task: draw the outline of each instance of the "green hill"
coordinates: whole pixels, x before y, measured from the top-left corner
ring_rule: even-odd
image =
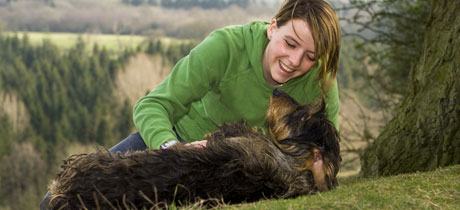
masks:
[[[331,191],[325,193],[300,197],[293,199],[285,199],[266,201],[255,203],[225,206],[223,209],[301,209],[460,209],[460,164],[430,172],[409,174],[373,179],[364,179],[342,180],[339,187]]]

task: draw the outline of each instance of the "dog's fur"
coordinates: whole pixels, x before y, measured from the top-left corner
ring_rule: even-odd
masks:
[[[248,128],[244,123],[225,124],[207,137],[208,142],[206,148],[197,148],[179,143],[165,150],[146,150],[123,154],[119,153],[99,152],[72,156],[64,161],[63,169],[50,186],[50,209],[102,209],[113,208],[122,209],[159,207],[173,203],[186,204],[202,199],[207,200],[218,199],[228,203],[249,202],[264,198],[286,198],[330,189],[337,185],[336,176],[340,167],[339,138],[337,131],[325,115],[325,106],[323,101],[318,105],[300,105],[285,93],[275,90],[270,102],[265,120],[269,130],[268,136],[257,130]]]

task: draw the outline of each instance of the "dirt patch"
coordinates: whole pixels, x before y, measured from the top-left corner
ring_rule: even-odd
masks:
[[[172,64],[160,55],[151,56],[143,53],[140,53],[131,58],[125,68],[125,69],[119,71],[115,81],[116,89],[114,94],[121,103],[125,100],[128,99],[131,104],[135,104],[135,102],[159,85],[168,75],[172,68]]]
[[[2,112],[6,113],[13,127],[13,131],[16,133],[22,133],[28,124],[29,124],[30,118],[26,108],[23,102],[14,94],[10,93],[6,93],[0,92],[0,112]]]

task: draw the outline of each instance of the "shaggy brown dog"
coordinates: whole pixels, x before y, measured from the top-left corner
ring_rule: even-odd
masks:
[[[300,105],[285,93],[275,90],[270,102],[265,120],[269,130],[269,137],[254,129],[250,129],[243,123],[227,124],[207,137],[208,142],[206,148],[198,148],[177,144],[165,150],[148,150],[124,154],[118,153],[100,152],[72,156],[64,162],[62,171],[50,186],[50,208],[55,209],[135,209],[164,207],[172,203],[183,205],[203,199],[210,201],[217,199],[227,203],[249,202],[265,198],[286,198],[330,189],[336,185],[336,178],[341,160],[339,152],[339,137],[334,127],[326,117],[324,101],[319,105]]]

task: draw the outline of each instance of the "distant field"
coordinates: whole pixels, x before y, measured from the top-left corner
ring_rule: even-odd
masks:
[[[19,38],[23,37],[25,33],[28,35],[30,43],[37,45],[42,44],[43,40],[49,40],[60,48],[65,50],[74,47],[80,37],[87,45],[87,49],[91,50],[94,44],[97,43],[100,47],[104,47],[108,50],[112,52],[118,52],[129,48],[134,49],[140,45],[140,44],[145,47],[147,46],[146,41],[152,38],[138,35],[127,35],[105,34],[72,33],[56,33],[36,32],[3,32],[8,36],[13,36],[17,34]],[[161,39],[162,45],[167,46],[171,43],[189,42],[192,40],[169,38],[171,37],[156,37],[152,39]]]
[[[74,46],[79,38],[80,38],[89,46],[88,49],[92,49],[92,46],[96,43],[100,46],[105,48],[110,51],[118,51],[123,50],[129,48],[134,48],[147,39],[143,36],[131,35],[123,35],[101,34],[90,34],[68,33],[56,33],[34,32],[7,32],[6,34],[11,36],[17,34],[21,39],[25,33],[27,33],[30,41],[33,44],[40,44],[46,39],[57,45],[59,47],[63,49],[68,49]]]

